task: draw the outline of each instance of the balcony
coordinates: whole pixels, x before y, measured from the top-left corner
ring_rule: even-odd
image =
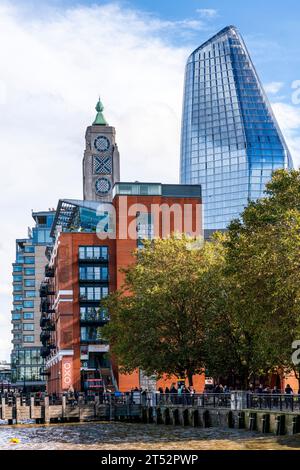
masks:
[[[42,298],[46,298],[48,296],[56,294],[52,287],[48,282],[42,282],[40,288],[40,297]]]
[[[43,314],[40,319],[40,324],[41,328],[42,328],[49,331],[55,331],[55,324],[53,321],[51,316],[49,315],[45,315]]]
[[[49,265],[46,265],[45,268],[45,277],[50,278],[54,277],[54,269],[53,267],[49,267]]]
[[[84,274],[80,274],[79,279],[80,282],[89,282],[104,283],[108,283],[109,281],[109,275],[100,277],[96,275]]]
[[[50,340],[51,336],[51,332],[48,330],[42,330],[40,334],[40,341],[42,342],[43,346],[46,346],[48,341]]]
[[[103,263],[108,264],[109,258],[108,260],[108,256],[100,256],[94,255],[90,254],[92,255],[88,255],[80,256],[79,254],[79,262],[82,263]]]
[[[50,304],[47,300],[47,298],[42,298],[41,300],[40,307],[40,311],[44,313],[55,313],[55,310],[50,308]]]
[[[96,311],[90,312],[81,312],[80,317],[80,321],[83,323],[103,323],[109,321],[109,317],[108,312],[104,311],[105,310],[99,311],[94,310]]]
[[[50,354],[51,350],[50,347],[46,346],[42,346],[40,350],[40,354],[42,358],[47,358]]]

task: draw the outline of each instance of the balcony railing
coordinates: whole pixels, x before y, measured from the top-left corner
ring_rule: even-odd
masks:
[[[46,298],[42,298],[40,305],[40,311],[46,313],[54,313],[55,311],[55,310],[50,308],[50,303],[48,302]]]
[[[79,281],[97,282],[99,283],[108,282],[109,280],[109,276],[100,276],[93,274],[85,274],[81,273],[79,277]]]
[[[108,263],[109,260],[107,256],[85,255],[79,255],[79,261],[82,262],[91,262],[104,263]]]
[[[81,336],[80,340],[82,344],[83,343],[87,343],[98,344],[107,345],[109,344],[108,341],[107,341],[96,336]]]
[[[49,265],[46,265],[45,268],[45,277],[50,278],[50,277],[54,277],[54,269],[53,267],[49,267]]]
[[[51,332],[48,330],[42,330],[40,334],[40,340],[45,347],[46,345],[46,343],[50,340],[51,336]]]
[[[52,315],[42,314],[41,318],[40,319],[40,324],[41,328],[42,328],[49,331],[54,331],[55,329],[55,325],[51,316]]]
[[[48,296],[56,294],[53,288],[49,283],[45,282],[42,282],[40,288],[40,297],[42,298],[46,298]]]
[[[89,323],[98,322],[105,322],[109,321],[109,316],[107,312],[103,311],[96,311],[94,312],[87,312],[81,313],[80,318],[81,322],[91,322]]]
[[[47,358],[50,354],[51,350],[49,346],[42,346],[40,350],[40,354],[42,358]]]

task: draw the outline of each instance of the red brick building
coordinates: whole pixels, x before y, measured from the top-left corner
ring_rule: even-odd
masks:
[[[124,279],[120,269],[134,262],[133,251],[141,246],[144,238],[165,237],[174,232],[202,235],[201,187],[197,185],[168,185],[152,183],[115,183],[111,203],[102,204],[95,201],[60,200],[52,229],[52,234],[56,240],[46,271],[46,278],[41,287],[41,339],[43,343],[42,354],[46,359],[47,379],[47,388],[49,393],[59,393],[72,387],[79,391],[86,389],[99,378],[108,385],[118,387],[122,392],[135,387],[168,386],[172,380],[162,380],[157,383],[151,378],[145,377],[140,370],[130,375],[118,374],[117,364],[112,364],[109,355],[109,346],[102,336],[101,331],[104,324],[109,320],[107,312],[99,310],[100,299],[121,286]],[[204,386],[204,375],[195,377],[195,389],[200,392]]]

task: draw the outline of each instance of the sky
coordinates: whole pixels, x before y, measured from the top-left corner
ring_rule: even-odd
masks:
[[[185,60],[193,50],[223,27],[232,24],[236,25],[243,36],[292,154],[296,168],[300,163],[300,13],[300,2],[291,0],[281,2],[254,0],[246,3],[235,0],[218,0],[214,1],[192,0],[177,1],[161,0],[93,1],[51,0],[0,0],[0,185],[1,189],[0,276],[0,359],[8,359],[11,347],[11,329],[12,289],[11,266],[15,256],[15,239],[27,237],[27,227],[34,225],[30,212],[56,207],[59,198],[82,198],[82,177],[81,173],[85,130],[95,117],[95,105],[100,94],[105,108],[105,117],[116,129],[121,161],[121,180],[179,182],[180,127]]]

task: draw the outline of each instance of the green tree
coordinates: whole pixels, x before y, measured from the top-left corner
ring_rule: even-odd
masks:
[[[125,282],[122,290],[112,294],[104,301],[104,306],[110,310],[111,320],[103,332],[110,341],[112,351],[124,371],[129,373],[140,367],[149,375],[154,374],[158,377],[165,373],[188,379],[191,386],[193,374],[202,373],[205,366],[205,347],[204,343],[206,339],[205,314],[217,288],[211,276],[211,269],[222,262],[222,245],[216,242],[195,250],[194,240],[184,237],[180,239],[174,236],[167,239],[158,239],[146,243],[143,249],[135,253],[136,263],[125,270]]]
[[[231,327],[230,332],[234,334],[235,350],[241,361],[240,372],[245,381],[252,376],[269,372],[281,366],[297,372],[297,367],[291,362],[292,350],[292,342],[300,337],[299,323],[300,317],[299,303],[300,287],[299,273],[300,261],[300,172],[280,170],[275,172],[272,179],[267,185],[265,198],[250,203],[243,213],[240,221],[233,221],[230,226],[225,244],[226,252],[226,259],[224,275],[228,286],[228,302],[226,310]],[[234,357],[232,350],[230,356]]]

